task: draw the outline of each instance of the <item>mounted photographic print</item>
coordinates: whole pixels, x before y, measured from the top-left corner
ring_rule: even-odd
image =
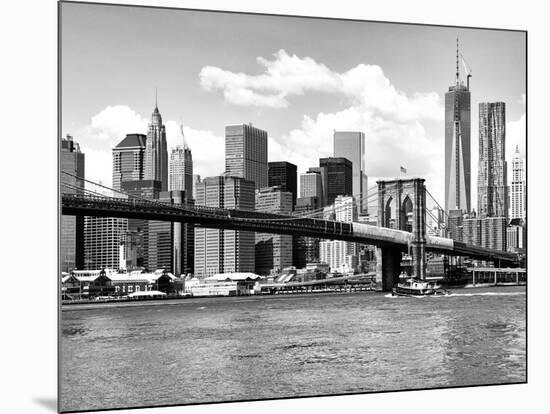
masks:
[[[521,31],[73,2],[59,2],[59,295],[60,311],[59,408],[64,412],[290,398],[521,383],[526,383],[526,142],[526,31]]]

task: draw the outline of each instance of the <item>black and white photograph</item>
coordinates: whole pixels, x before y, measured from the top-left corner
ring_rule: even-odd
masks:
[[[59,411],[69,412],[496,385],[527,383],[527,128],[527,32],[520,30],[448,26],[60,1],[59,6],[59,131],[58,143],[59,225]]]
[[[1,412],[46,414],[91,412],[216,414],[371,413],[395,414],[545,413],[549,366],[547,247],[548,81],[550,27],[542,3],[501,0],[446,2],[415,0],[313,2],[290,0],[29,0],[2,3],[3,154],[2,243],[2,385]]]

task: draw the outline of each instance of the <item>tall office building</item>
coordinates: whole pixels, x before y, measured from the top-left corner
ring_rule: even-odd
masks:
[[[155,264],[149,262],[149,225],[152,221],[137,218],[121,219],[127,221],[127,232],[124,236],[121,242],[123,254],[131,251],[132,244],[134,244],[135,256],[130,261],[126,260],[126,268],[142,268],[151,269]],[[130,196],[154,200],[159,198],[161,191],[161,182],[154,180],[139,180],[135,181],[126,181],[122,182],[122,191]],[[129,247],[125,243],[130,243]]]
[[[512,219],[510,224],[507,228],[506,241],[508,251],[517,252],[524,252],[526,245],[526,234],[525,223],[522,222],[522,219]]]
[[[448,212],[446,231],[446,237],[461,242],[463,238],[463,226],[464,214],[462,210],[453,210],[453,209]]]
[[[507,164],[505,158],[505,138],[506,132],[505,105],[504,101],[494,103],[479,103],[479,156],[478,179],[478,216],[483,217],[508,217],[507,171]]]
[[[255,242],[254,232],[227,230],[207,228],[196,228],[194,241],[195,247],[194,260],[194,274],[199,277],[207,277],[218,273],[235,272],[254,272],[255,260],[254,254]],[[253,211],[255,204],[255,183],[239,177],[218,176],[220,177],[207,177],[197,184],[195,205]]]
[[[62,215],[60,222],[60,256],[59,261],[62,272],[69,272],[75,269],[82,269],[84,265],[84,216],[70,216]],[[62,173],[60,174],[61,192],[67,194],[83,194],[84,190],[84,181],[76,177],[84,178],[85,172],[85,155],[81,151],[78,143],[76,143],[71,135],[67,135],[66,138],[61,138],[61,145],[60,160]]]
[[[326,174],[326,186],[323,185],[323,195],[326,200],[326,204],[329,205],[333,204],[337,196],[353,196],[353,185],[352,162],[346,158],[342,157],[329,157],[327,158],[321,158],[320,163],[321,175]]]
[[[477,217],[475,218],[469,218],[463,219],[462,224],[462,241],[465,243],[476,246],[483,246],[482,233],[482,227],[485,226],[485,219]]]
[[[482,221],[481,228],[481,245],[486,248],[504,251],[508,250],[506,241],[508,220],[504,217],[486,217],[480,220]]]
[[[120,191],[122,188],[122,182],[131,181],[143,180],[145,171],[144,164],[146,144],[146,134],[127,134],[123,140],[112,149],[113,160],[112,177],[112,188]]]
[[[108,268],[113,269],[118,269],[120,264],[120,248],[121,242],[125,240],[129,222],[125,219],[110,217],[96,217],[86,216],[84,223],[84,268],[87,270],[95,270]]]
[[[201,176],[198,174],[194,174],[193,177],[193,185],[192,190],[193,188],[192,194],[192,198],[195,199],[196,199],[196,189],[197,185],[201,182]]]
[[[148,267],[151,271],[162,269],[168,270],[178,277],[183,274],[192,273],[193,269],[193,238],[186,234],[188,228],[181,223],[177,222],[156,221],[152,220],[148,222],[147,231],[147,245]],[[158,201],[167,204],[181,204],[185,202],[185,191],[175,190],[160,193]]]
[[[455,84],[451,86],[445,96],[445,211],[460,210],[470,213],[471,207],[471,180],[470,127],[470,99],[469,80],[470,74],[468,74],[468,82],[465,86],[460,79],[458,42],[457,38],[456,72]]]
[[[356,270],[358,263],[358,247],[356,243],[337,240],[322,240],[320,243],[320,259],[322,263],[327,263],[332,270],[347,268],[349,270]],[[334,205],[327,208],[326,213],[327,218],[334,217],[334,221],[349,222],[357,221],[357,203],[353,196],[339,196],[335,198]]]
[[[512,163],[511,195],[511,204],[510,219],[520,219],[525,220],[526,216],[526,186],[524,164],[524,160],[520,155],[518,146],[516,146],[515,152]]]
[[[183,129],[183,125],[180,125],[181,143],[171,149],[169,160],[169,191],[184,191],[187,199],[192,198],[193,190],[193,165],[192,154],[184,135]]]
[[[255,189],[259,189],[268,186],[268,139],[267,132],[255,127],[251,124],[241,124],[237,125],[227,125],[225,129],[225,176],[240,177],[255,183]]]
[[[365,133],[357,131],[334,131],[333,139],[334,157],[342,157],[346,158],[352,162],[352,194],[356,199],[359,213],[366,212],[368,204],[366,197],[368,182],[366,171],[365,144]]]
[[[262,275],[268,275],[272,273],[279,273],[284,268],[292,265],[293,259],[293,237],[290,235],[284,235],[261,233],[255,233],[255,273]],[[290,215],[293,210],[293,194],[287,191],[283,191],[280,186],[274,186],[256,190],[255,197],[255,211],[286,215]]]
[[[310,169],[308,172],[300,174],[300,198],[318,197],[319,203],[322,199],[322,179],[321,172]]]
[[[477,217],[473,218],[463,218],[459,228],[460,230],[460,240],[456,240],[469,244],[485,248],[505,251],[507,247],[507,219],[504,217]]]
[[[169,159],[169,189],[172,194],[171,201],[176,199],[180,191],[183,198],[180,202],[192,203],[193,197],[193,181],[194,183],[192,154],[186,140],[183,129],[183,125],[180,125],[180,135],[181,143],[172,148]],[[172,259],[173,263],[173,272],[177,277],[184,273],[193,273],[194,239],[194,225],[190,223],[173,222],[172,227],[172,234],[174,238],[172,241],[173,249]]]
[[[168,157],[165,126],[162,122],[162,118],[157,105],[156,103],[152,116],[152,120],[148,127],[145,155],[145,168],[144,179],[160,181],[162,186],[162,191],[167,191],[168,187]]]
[[[297,268],[305,268],[307,263],[314,263],[319,262],[319,239],[305,236],[295,236],[293,239],[293,265]],[[311,211],[319,209],[321,206],[321,196],[310,196],[306,197],[301,197],[296,200],[295,212],[299,214],[304,214]]]
[[[133,134],[127,134],[124,139],[115,146],[112,150],[113,163],[112,168],[112,188],[119,191],[126,192],[124,186],[129,183],[142,182],[145,174],[145,161],[146,135],[135,133]],[[119,255],[119,267],[130,270],[142,267],[144,255],[143,252],[144,234],[142,230],[144,220],[132,219],[117,219],[120,221],[103,223],[107,226],[111,225],[117,228],[126,227],[126,232],[121,235]],[[93,231],[97,226],[90,221],[88,227],[89,231]],[[142,196],[135,193],[131,195]]]
[[[295,208],[297,196],[297,166],[291,163],[283,161],[278,162],[268,162],[268,186],[270,187],[279,186],[281,191],[292,193],[292,208]]]

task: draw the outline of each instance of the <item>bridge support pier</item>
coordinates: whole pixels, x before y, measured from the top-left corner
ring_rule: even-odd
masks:
[[[376,290],[381,291],[391,291],[392,287],[398,282],[399,278],[402,255],[400,249],[385,247],[376,247]]]
[[[426,242],[426,197],[425,180],[421,178],[412,178],[387,181],[378,181],[378,227],[392,227],[397,229],[412,232],[408,251],[412,257],[413,270],[412,268],[413,277],[424,280],[426,276],[426,260],[425,256]],[[390,290],[397,281],[400,271],[401,252],[387,247],[377,248],[377,288],[385,291]],[[395,205],[395,217],[392,217],[392,205]]]

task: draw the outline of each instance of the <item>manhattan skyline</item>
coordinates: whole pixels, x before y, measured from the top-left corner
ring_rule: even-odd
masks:
[[[516,144],[525,155],[525,34],[517,32],[329,20],[172,10],[66,4],[63,13],[62,61],[64,78],[62,120],[62,132],[73,134],[87,156],[86,177],[110,185],[111,149],[128,133],[146,133],[154,103],[154,89],[158,87],[158,105],[165,121],[169,149],[178,142],[180,120],[193,154],[195,172],[203,177],[221,174],[224,168],[224,129],[226,125],[250,122],[269,133],[268,161],[288,161],[297,165],[299,174],[317,165],[319,158],[332,155],[332,130],[357,130],[365,133],[366,167],[370,187],[378,178],[398,176],[400,165],[406,166],[409,176],[423,176],[437,200],[443,202],[444,95],[455,76],[455,40],[460,37],[461,51],[472,69],[472,160],[478,159],[478,102],[504,100],[507,104],[506,158],[511,160]],[[477,162],[472,161],[472,177],[477,177]],[[472,206],[477,204],[476,192],[472,191]],[[390,153],[396,164],[386,162]]]

